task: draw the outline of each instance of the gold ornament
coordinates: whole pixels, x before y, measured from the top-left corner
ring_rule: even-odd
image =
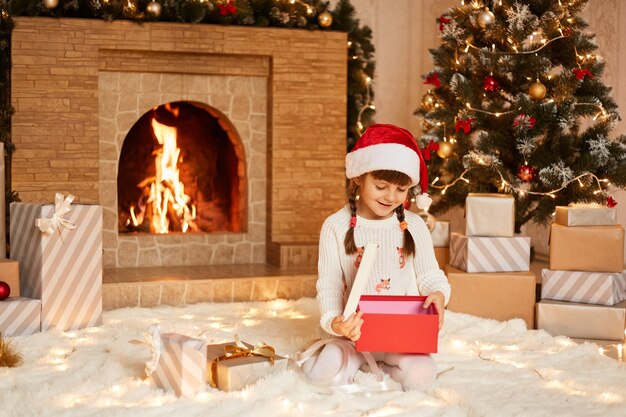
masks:
[[[539,100],[543,99],[546,95],[547,90],[545,86],[538,79],[536,82],[530,85],[529,91],[529,95],[532,99]]]
[[[485,11],[480,12],[480,13],[477,18],[477,21],[479,25],[483,28],[485,28],[495,22],[495,15],[488,9],[483,10]]]
[[[426,110],[430,110],[436,103],[436,97],[429,92],[428,92],[423,96],[422,101],[422,105]]]
[[[146,9],[146,11],[150,16],[155,17],[159,17],[161,13],[162,9],[162,7],[160,3],[156,1],[151,1],[147,4]]]
[[[59,3],[59,1],[57,0],[43,0],[42,2],[44,7],[47,9],[51,10],[57,7]]]
[[[319,14],[317,19],[320,26],[326,28],[331,26],[333,21],[333,18],[330,12],[323,12]]]
[[[453,148],[451,143],[447,141],[444,141],[439,143],[439,149],[437,150],[437,154],[442,158],[446,158],[450,156],[453,152]]]

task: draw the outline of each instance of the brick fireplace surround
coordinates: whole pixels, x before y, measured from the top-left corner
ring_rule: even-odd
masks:
[[[325,217],[343,204],[346,101],[346,35],[338,32],[170,23],[105,22],[98,20],[33,18],[17,18],[12,37],[12,103],[16,111],[12,119],[12,137],[17,150],[13,156],[12,185],[26,202],[50,202],[57,191],[74,194],[80,202],[99,203],[104,207],[103,232],[105,279],[103,295],[105,308],[207,301],[226,301],[309,295],[314,291],[314,273],[319,229]],[[116,186],[118,162],[124,138],[135,122],[155,105],[182,100],[195,101],[216,109],[235,130],[244,150],[247,179],[247,227],[243,233],[144,235],[118,235]]]

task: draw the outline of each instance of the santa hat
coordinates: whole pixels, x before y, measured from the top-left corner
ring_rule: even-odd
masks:
[[[416,203],[418,207],[427,210],[432,202],[427,193],[428,185],[428,172],[421,151],[411,133],[406,130],[390,124],[374,124],[369,126],[353,147],[352,151],[346,155],[346,176],[350,179],[357,177],[369,172],[380,170],[391,170],[401,172],[410,177],[412,186],[419,185],[419,190],[423,194],[416,196]]]

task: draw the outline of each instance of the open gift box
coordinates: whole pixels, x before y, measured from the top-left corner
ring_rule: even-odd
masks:
[[[361,328],[361,336],[356,343],[356,350],[360,352],[387,352],[410,353],[437,353],[439,318],[433,303],[426,310],[423,306],[426,296],[387,296],[365,295],[360,297],[357,310],[363,311],[363,324]]]

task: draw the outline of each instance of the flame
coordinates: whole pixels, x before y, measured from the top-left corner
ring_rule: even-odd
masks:
[[[170,231],[170,223],[173,218],[178,220],[183,234],[190,229],[195,230],[196,208],[191,202],[191,197],[184,193],[184,185],[180,180],[178,165],[181,150],[177,146],[177,128],[159,123],[153,117],[151,124],[158,143],[163,146],[154,152],[155,158],[156,175],[153,182],[149,184],[150,189],[147,203],[152,209],[152,214],[150,222],[150,229],[152,233],[165,234]],[[143,222],[144,210],[130,206],[130,215],[133,223],[136,227]],[[178,116],[178,109],[167,107],[174,116]],[[147,185],[145,181],[138,186]]]

